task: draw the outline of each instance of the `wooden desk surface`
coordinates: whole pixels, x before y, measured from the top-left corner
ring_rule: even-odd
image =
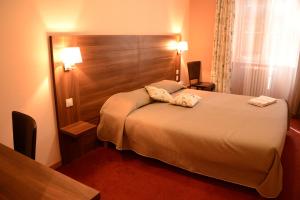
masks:
[[[20,199],[24,200],[28,199],[32,200],[39,199],[65,199],[80,200],[89,199],[96,200],[101,198],[99,192],[62,174],[35,161],[30,159],[23,155],[1,144],[0,145],[0,199]]]

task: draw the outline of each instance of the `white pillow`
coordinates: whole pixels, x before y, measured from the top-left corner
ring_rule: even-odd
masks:
[[[182,93],[178,95],[171,101],[169,102],[172,104],[177,105],[185,107],[194,107],[198,102],[198,101],[202,98],[194,94],[188,93]]]
[[[145,86],[146,89],[149,95],[152,99],[164,102],[169,102],[173,100],[173,98],[165,89],[153,87],[154,86]]]

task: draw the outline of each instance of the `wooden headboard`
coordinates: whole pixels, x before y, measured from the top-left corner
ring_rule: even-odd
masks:
[[[112,95],[116,93],[128,91],[139,88],[153,82],[165,79],[170,79],[175,80],[175,70],[180,69],[179,58],[175,49],[170,50],[169,46],[170,42],[179,41],[181,35],[96,35],[54,35],[50,37],[50,44],[53,78],[55,97],[58,128],[71,124],[80,120],[87,121],[97,124],[99,117],[99,111],[104,102]],[[83,62],[76,65],[76,69],[69,71],[64,71],[63,65],[60,59],[59,53],[63,47],[80,47]],[[65,102],[67,98],[73,98],[74,106],[67,108]]]

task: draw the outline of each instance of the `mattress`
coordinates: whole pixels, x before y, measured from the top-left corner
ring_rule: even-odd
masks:
[[[100,123],[98,127],[98,136],[101,140],[113,142],[118,149],[130,149],[141,155],[157,159],[167,163],[187,170],[196,173],[254,188],[264,197],[278,197],[282,187],[282,168],[280,159],[284,144],[287,128],[287,106],[285,100],[280,100],[276,103],[263,108],[256,107],[247,103],[251,97],[245,96],[210,92],[188,89],[184,89],[172,94],[174,96],[182,92],[194,93],[202,98],[194,108],[181,107],[166,103],[152,102],[143,89],[129,93],[121,93],[112,97],[105,103],[100,112]]]

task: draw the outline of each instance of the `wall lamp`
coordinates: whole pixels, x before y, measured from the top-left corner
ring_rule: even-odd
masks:
[[[181,41],[177,43],[177,53],[180,54],[183,52],[188,50],[188,45],[187,41]]]
[[[60,57],[64,65],[64,69],[65,71],[69,71],[73,69],[74,69],[75,64],[80,63],[82,63],[82,59],[80,49],[79,47],[66,47],[61,50]]]

